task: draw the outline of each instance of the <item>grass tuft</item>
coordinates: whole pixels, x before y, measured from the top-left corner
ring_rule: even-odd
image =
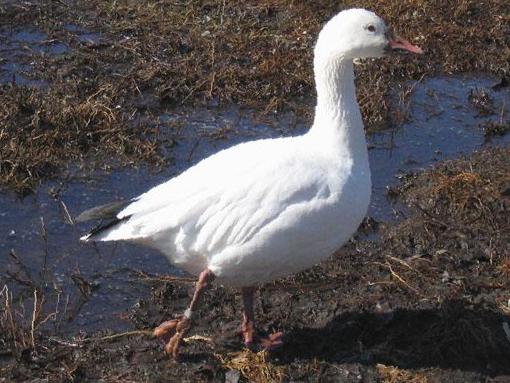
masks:
[[[239,352],[230,353],[226,355],[217,355],[225,369],[238,370],[242,376],[249,381],[254,383],[273,382],[282,382],[285,375],[283,367],[272,364],[268,359],[267,352],[262,351],[262,352],[255,353],[247,349]]]

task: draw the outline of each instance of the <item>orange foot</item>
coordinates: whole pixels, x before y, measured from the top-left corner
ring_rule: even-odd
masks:
[[[165,344],[165,352],[169,355],[171,355],[174,359],[178,359],[179,354],[179,350],[182,340],[191,327],[191,320],[183,316],[183,317],[177,319],[166,321],[164,322],[155,329],[153,333],[157,338],[162,340]]]
[[[256,341],[245,342],[246,347],[255,352],[262,351],[269,351],[277,349],[283,345],[283,332],[278,332],[269,335],[268,337],[256,337]]]

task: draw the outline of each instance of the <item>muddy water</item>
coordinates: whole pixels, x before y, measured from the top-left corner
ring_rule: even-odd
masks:
[[[0,30],[0,83],[13,83],[17,85],[41,87],[48,85],[45,81],[31,78],[30,73],[32,69],[32,64],[29,59],[29,54],[42,54],[57,55],[62,54],[68,51],[67,45],[59,42],[48,40],[45,34],[35,29],[24,29],[18,31]]]
[[[508,112],[510,108],[510,87],[498,89],[499,80],[490,76],[476,75],[446,76],[427,79],[419,83],[407,84],[413,90],[410,98],[405,102],[409,120],[400,126],[390,130],[372,135],[369,139],[370,151],[370,159],[374,191],[369,215],[377,219],[386,221],[394,217],[394,213],[386,198],[387,187],[395,184],[397,178],[404,173],[427,167],[434,162],[466,155],[486,145],[504,145],[510,143],[510,135],[493,137],[485,137],[483,125],[490,121],[508,121],[510,117]],[[487,93],[486,106],[482,111],[473,100],[473,95]]]
[[[45,245],[40,233],[42,216],[48,235],[48,263],[53,284],[63,289],[64,294],[78,291],[70,275],[79,275],[90,283],[91,293],[73,320],[66,327],[67,331],[74,331],[78,328],[92,330],[108,328],[119,330],[130,326],[121,320],[121,314],[149,292],[149,286],[138,282],[137,269],[153,274],[179,274],[180,272],[167,263],[166,258],[151,250],[127,244],[100,244],[96,246],[79,244],[78,237],[89,227],[85,225],[73,226],[67,222],[64,204],[73,216],[92,206],[135,196],[184,170],[201,159],[219,150],[243,141],[303,133],[307,128],[288,114],[259,120],[255,114],[232,108],[226,111],[208,110],[161,114],[161,134],[167,143],[161,149],[173,158],[172,165],[158,172],[144,167],[83,176],[77,172],[65,183],[49,182],[41,186],[35,194],[22,200],[8,192],[0,193],[0,268],[14,271],[12,264],[8,266],[10,249],[16,252],[36,277],[44,262]],[[437,161],[469,153],[485,145],[508,144],[510,135],[487,140],[480,125],[489,120],[507,119],[506,109],[510,104],[510,91],[507,87],[497,91],[491,87],[498,79],[483,76],[432,78],[413,85],[413,94],[405,101],[409,114],[408,121],[392,130],[374,134],[369,137],[370,155],[374,192],[369,214],[377,220],[387,221],[395,218],[395,207],[390,204],[386,196],[387,188],[397,183],[399,174],[426,167]],[[484,90],[489,97],[492,113],[475,108],[470,100],[470,93]]]
[[[33,78],[32,73],[32,67],[34,64],[30,59],[31,55],[42,55],[55,56],[62,55],[70,51],[70,47],[66,43],[53,39],[49,38],[47,34],[35,28],[27,28],[16,30],[0,27],[0,84],[4,84],[11,83],[19,86],[44,87],[48,86],[47,82],[43,80]],[[63,28],[81,43],[88,44],[93,44],[99,42],[101,36],[96,33],[91,33],[80,27],[70,24],[66,24]]]

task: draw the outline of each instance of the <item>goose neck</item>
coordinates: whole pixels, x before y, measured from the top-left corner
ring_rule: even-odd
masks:
[[[323,60],[317,57],[314,63],[315,77],[317,92],[317,103],[313,125],[310,131],[310,135],[331,143],[336,147],[343,147],[350,151],[366,151],[366,143],[361,115],[356,98],[353,65],[352,60],[346,59],[335,59]]]
[[[343,114],[353,109],[359,108],[356,101],[354,79],[353,64],[351,60],[323,60],[318,59],[315,63],[315,79],[317,90],[317,104],[316,117],[323,117],[338,118]]]

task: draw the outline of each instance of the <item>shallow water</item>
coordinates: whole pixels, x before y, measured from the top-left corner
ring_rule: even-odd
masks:
[[[46,81],[32,78],[32,67],[33,63],[30,59],[31,55],[43,55],[56,56],[65,54],[71,51],[67,43],[54,39],[50,39],[47,34],[35,28],[25,28],[17,30],[12,30],[8,28],[0,28],[0,84],[14,83],[19,86],[25,86],[43,88],[49,85]],[[65,30],[74,35],[76,39],[82,43],[94,44],[100,40],[100,35],[96,33],[91,33],[80,27],[70,24],[64,26]]]
[[[67,223],[62,202],[73,216],[88,208],[114,200],[133,197],[184,170],[201,159],[219,150],[243,141],[261,138],[300,134],[306,130],[305,124],[296,123],[292,115],[284,114],[259,120],[255,114],[232,108],[224,112],[216,109],[176,113],[168,112],[160,116],[161,134],[168,144],[161,149],[173,157],[172,165],[158,172],[144,167],[86,176],[74,175],[68,183],[48,182],[41,186],[35,194],[20,201],[13,193],[0,193],[0,267],[5,268],[8,262],[8,253],[12,248],[34,273],[41,268],[44,258],[44,243],[40,234],[42,216],[48,232],[48,249],[50,270],[55,276],[54,283],[67,291],[72,291],[70,275],[78,272],[93,286],[91,298],[82,306],[76,319],[65,326],[69,332],[81,327],[90,330],[108,328],[119,330],[129,326],[120,319],[120,314],[150,292],[146,284],[136,283],[135,269],[155,274],[180,274],[161,255],[149,249],[123,244],[100,244],[96,247],[79,243],[78,238],[89,226],[75,227]],[[485,121],[508,117],[505,111],[506,105],[510,105],[510,91],[508,87],[498,91],[491,89],[498,79],[485,76],[435,77],[413,85],[414,91],[408,100],[409,120],[397,128],[369,136],[370,160],[373,177],[373,197],[368,214],[380,222],[395,219],[394,207],[386,200],[387,187],[397,184],[399,174],[426,167],[437,161],[457,157],[489,144],[508,144],[510,135],[495,138],[487,142],[479,125]],[[484,89],[492,100],[493,109],[504,113],[482,114],[469,102],[469,94],[474,89]]]
[[[386,198],[387,187],[396,183],[396,178],[403,173],[427,167],[434,162],[458,157],[464,154],[468,154],[486,145],[502,145],[510,143],[510,135],[489,138],[484,136],[483,124],[489,121],[499,121],[501,117],[507,122],[509,118],[507,110],[510,106],[510,87],[494,91],[493,86],[498,83],[498,78],[480,75],[476,76],[465,76],[446,76],[427,79],[420,83],[413,84],[414,90],[408,101],[409,120],[400,127],[372,135],[369,139],[369,144],[373,147],[370,151],[370,161],[373,180],[373,196],[369,214],[377,219],[386,221],[392,218],[392,210]],[[470,101],[470,93],[484,90],[489,95],[494,113],[481,113]]]

